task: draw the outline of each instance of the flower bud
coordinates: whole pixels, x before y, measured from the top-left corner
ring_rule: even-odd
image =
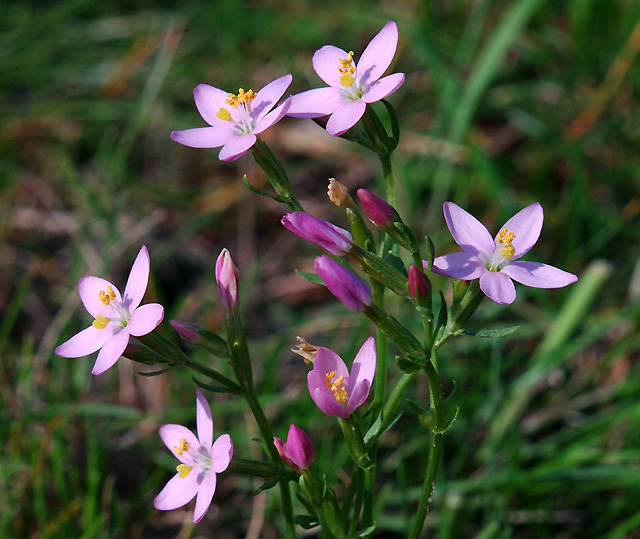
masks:
[[[329,179],[328,195],[329,199],[338,207],[351,208],[354,206],[354,202],[352,198],[349,194],[345,186],[334,178]]]
[[[304,431],[291,423],[286,443],[278,437],[273,437],[274,444],[283,461],[297,473],[310,467],[315,457],[315,452],[312,443]]]
[[[338,227],[326,221],[317,218],[304,212],[294,212],[285,215],[282,219],[281,222],[285,227],[305,240],[315,245],[336,256],[343,256],[351,250],[352,243],[352,236],[348,231]]]
[[[323,255],[315,259],[314,266],[316,271],[329,290],[350,309],[356,312],[361,312],[368,306],[372,304],[372,291],[369,285],[359,277],[343,266],[326,255]]]
[[[410,294],[416,301],[420,302],[429,299],[431,295],[431,284],[427,276],[415,264],[411,264],[408,270],[408,286]]]
[[[401,219],[396,211],[392,206],[382,199],[369,191],[364,189],[358,189],[357,194],[370,220],[378,227],[387,228],[393,225],[394,222],[400,222]]]
[[[215,271],[221,299],[223,306],[228,309],[236,306],[238,301],[238,272],[233,262],[229,252],[226,248],[222,250],[217,260]]]
[[[169,321],[169,322],[173,329],[184,339],[190,342],[196,343],[201,339],[197,332],[200,328],[199,327],[189,323],[174,319]]]

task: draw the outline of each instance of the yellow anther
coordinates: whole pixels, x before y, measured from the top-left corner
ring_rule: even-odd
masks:
[[[116,295],[112,287],[108,286],[107,292],[101,291],[99,293],[99,298],[104,305],[109,305],[111,300],[115,300],[116,299]]]
[[[354,75],[357,69],[353,65],[353,51],[349,51],[347,58],[339,59],[340,64],[338,69],[340,74],[340,82],[342,86],[347,87],[351,86],[355,80]]]
[[[98,315],[95,319],[92,324],[96,329],[104,329],[108,324],[110,320],[110,319],[101,314],[98,314]]]
[[[250,105],[251,101],[257,96],[252,90],[244,91],[244,89],[240,88],[237,95],[232,93],[228,93],[228,98],[225,102],[232,106],[232,107],[237,108],[240,103],[244,103],[250,111]]]
[[[228,109],[223,107],[217,112],[216,117],[224,121],[231,121],[232,119],[231,115]]]
[[[332,371],[327,373],[326,374],[326,379],[325,383],[326,387],[332,391],[337,402],[344,403],[347,399],[347,392],[344,386],[344,376],[340,375],[334,382],[333,378],[337,375],[336,371]]]
[[[333,377],[335,377],[336,373],[336,371],[332,371],[327,373],[326,372],[326,377],[325,384],[327,388],[331,388],[332,384]]]
[[[499,244],[500,243],[504,244],[504,247],[499,250],[500,254],[507,260],[513,257],[515,253],[515,249],[512,244],[516,237],[515,233],[513,231],[509,231],[505,226],[500,231],[496,240]]]
[[[179,477],[182,478],[186,478],[189,474],[192,469],[192,467],[184,464],[179,464],[176,469],[179,473]]]
[[[173,449],[175,453],[180,457],[183,453],[188,451],[190,444],[191,443],[187,442],[183,437],[180,441],[178,446],[174,446]]]

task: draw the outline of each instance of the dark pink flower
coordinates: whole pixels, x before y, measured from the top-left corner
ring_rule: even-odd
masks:
[[[310,440],[304,431],[291,423],[289,430],[286,443],[278,437],[273,437],[274,444],[283,461],[297,473],[309,467],[315,458],[315,453],[314,448]]]
[[[305,240],[317,246],[334,255],[339,256],[345,255],[351,250],[352,242],[352,235],[348,231],[338,227],[326,221],[317,218],[304,212],[294,212],[285,215],[282,219],[281,222],[285,227]]]
[[[324,254],[314,261],[314,268],[329,290],[350,309],[357,312],[361,312],[372,303],[372,291],[370,286],[359,277],[337,262]]]

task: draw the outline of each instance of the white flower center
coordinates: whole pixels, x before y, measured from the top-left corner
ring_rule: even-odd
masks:
[[[515,249],[512,244],[516,237],[515,233],[504,227],[500,230],[495,242],[496,246],[491,256],[483,260],[485,267],[490,271],[497,272],[504,268],[515,254]]]
[[[210,471],[212,462],[211,461],[211,454],[205,447],[200,445],[195,447],[183,438],[180,441],[178,446],[173,446],[173,452],[177,455],[182,457],[185,462],[177,466],[177,470],[180,474],[181,479],[187,477],[193,468],[202,468],[206,473]]]
[[[257,95],[252,90],[244,91],[244,89],[240,88],[237,95],[229,92],[226,103],[237,110],[240,115],[240,121],[235,121],[232,117],[230,112],[226,107],[221,107],[216,116],[223,121],[230,121],[235,125],[237,133],[241,135],[249,134],[255,129],[256,121],[252,115],[251,102]]]

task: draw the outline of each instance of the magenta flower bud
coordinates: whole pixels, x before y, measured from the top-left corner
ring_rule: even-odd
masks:
[[[225,247],[220,254],[216,263],[216,279],[218,284],[222,303],[225,308],[232,308],[237,305],[238,297],[238,274],[237,269],[234,264],[229,252]]]
[[[352,236],[348,231],[338,227],[326,221],[317,218],[304,212],[295,212],[284,215],[281,222],[285,227],[303,239],[315,245],[336,256],[343,256],[351,250],[352,242]]]
[[[375,226],[386,228],[390,227],[395,221],[402,221],[395,209],[384,200],[365,189],[358,189],[357,194],[369,218]]]
[[[169,321],[169,322],[173,329],[184,339],[188,341],[194,342],[198,342],[200,339],[200,337],[196,331],[201,328],[199,327],[180,320],[173,319]]]
[[[411,264],[408,270],[408,286],[411,296],[418,301],[430,298],[431,284],[427,276],[415,264]]]
[[[283,461],[297,473],[310,467],[315,458],[315,452],[312,443],[304,431],[291,423],[289,430],[286,443],[278,437],[273,438],[274,444]]]
[[[326,255],[323,255],[315,259],[314,266],[316,271],[330,291],[350,309],[357,312],[361,312],[368,306],[372,305],[372,291],[369,285],[360,278],[340,264],[336,262]]]

